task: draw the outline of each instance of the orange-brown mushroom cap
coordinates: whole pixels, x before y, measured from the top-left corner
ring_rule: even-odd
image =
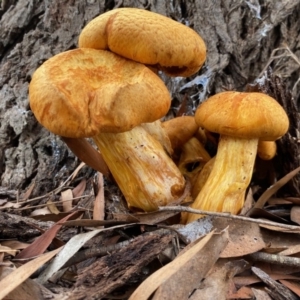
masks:
[[[255,138],[266,141],[272,141],[278,139],[288,131],[289,121],[287,116],[284,110],[276,100],[266,94],[260,93],[246,93],[229,91],[216,94],[200,105],[196,112],[195,117],[196,123],[200,126],[210,131],[229,136],[248,139]]]
[[[162,80],[147,67],[139,63],[128,60],[108,51],[89,49],[76,49],[61,53],[51,58],[38,68],[33,75],[29,88],[30,106],[38,121],[50,131],[58,135],[74,138],[91,137],[104,132],[110,132],[114,133],[127,131],[142,123],[155,121],[166,114],[170,106],[170,95]]]
[[[107,49],[129,59],[143,63],[143,64],[157,66],[170,76],[189,76],[197,72],[203,64],[206,58],[206,47],[204,42],[200,36],[192,29],[182,24],[162,15],[141,9],[131,8],[120,8],[105,13],[92,20],[82,31],[79,38],[79,47],[101,49]]]

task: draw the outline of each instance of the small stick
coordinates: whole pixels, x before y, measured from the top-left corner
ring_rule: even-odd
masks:
[[[298,257],[289,257],[284,255],[276,254],[272,254],[261,252],[257,252],[255,253],[249,254],[248,256],[255,261],[265,262],[268,263],[275,264],[283,266],[299,267],[300,265],[300,258]]]
[[[235,215],[233,215],[229,213],[215,212],[199,210],[188,207],[182,206],[168,206],[164,207],[159,207],[158,210],[161,211],[167,211],[186,212],[196,214],[206,215],[220,217],[226,218],[234,220],[239,220],[254,223],[261,225],[275,226],[278,227],[290,230],[295,230],[300,231],[300,226],[289,225],[270,221],[258,219],[254,219],[247,217]]]

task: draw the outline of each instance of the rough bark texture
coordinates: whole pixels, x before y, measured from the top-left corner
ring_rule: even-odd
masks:
[[[30,110],[28,100],[28,84],[35,69],[48,58],[60,52],[76,47],[79,34],[84,25],[96,16],[108,10],[118,7],[139,7],[163,14],[191,26],[202,36],[208,46],[207,61],[203,69],[192,78],[185,79],[179,78],[165,80],[173,96],[173,105],[177,110],[186,94],[189,111],[191,113],[201,101],[211,94],[227,89],[243,90],[245,86],[259,76],[266,66],[270,64],[275,74],[287,79],[286,83],[298,103],[300,95],[299,75],[300,39],[299,33],[300,23],[300,0],[243,0],[221,0],[217,1],[197,0],[115,0],[62,0],[2,0],[0,14],[0,158],[1,196],[10,197],[4,192],[19,189],[25,189],[32,181],[36,181],[34,196],[54,188],[60,181],[74,169],[77,161],[59,138],[50,134],[38,124]],[[275,53],[271,52],[284,45],[288,45]]]

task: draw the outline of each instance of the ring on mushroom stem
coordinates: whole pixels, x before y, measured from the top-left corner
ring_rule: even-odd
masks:
[[[166,114],[170,106],[170,95],[162,80],[147,67],[139,63],[128,60],[108,51],[82,48],[63,52],[51,58],[34,72],[29,88],[30,106],[37,120],[51,132],[69,138],[77,138],[92,137],[99,149],[113,176],[124,195],[129,205],[147,211],[155,210],[159,206],[175,202],[183,194],[185,187],[185,182],[184,178],[174,163],[164,150],[160,143],[153,138],[140,124],[147,122],[153,122]]]
[[[171,76],[182,76],[187,77],[192,75],[200,69],[206,58],[206,47],[204,42],[197,32],[186,26],[162,15],[142,9],[132,8],[118,8],[102,14],[88,23],[82,31],[79,38],[79,48],[90,48],[108,50],[126,58],[142,63],[161,70]]]
[[[220,133],[220,138],[213,168],[208,178],[191,207],[202,210],[222,212],[228,212],[233,214],[237,214],[243,206],[246,189],[250,183],[259,140],[268,141],[273,141],[279,138],[287,132],[289,124],[288,118],[284,110],[277,101],[267,95],[260,93],[244,93],[228,91],[214,95],[200,105],[196,112],[195,119],[198,125],[212,132]],[[182,216],[182,223],[191,222],[199,218],[199,215],[183,213]]]

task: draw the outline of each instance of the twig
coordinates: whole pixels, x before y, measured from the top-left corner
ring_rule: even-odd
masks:
[[[275,264],[283,266],[299,267],[300,265],[300,258],[296,257],[290,257],[283,255],[276,254],[272,254],[261,252],[257,252],[249,255],[248,256],[255,261],[265,262],[268,263]]]
[[[75,197],[71,199],[62,200],[58,202],[53,202],[53,204],[58,205],[62,205],[63,202],[65,202],[81,199],[89,197],[91,197],[91,195],[82,195],[84,196]],[[49,205],[49,203],[45,203],[43,204],[32,206],[27,207],[19,208],[14,209],[14,211],[21,211],[29,209],[44,207]],[[1,207],[0,209],[1,211]]]
[[[270,221],[258,219],[255,219],[247,217],[235,215],[232,215],[229,213],[214,212],[208,211],[199,210],[188,207],[182,206],[167,206],[165,207],[159,207],[158,210],[161,211],[168,211],[185,212],[203,215],[207,215],[219,217],[226,218],[234,220],[239,220],[254,223],[261,225],[275,226],[278,227],[290,230],[295,230],[300,231],[300,226],[289,225]]]

